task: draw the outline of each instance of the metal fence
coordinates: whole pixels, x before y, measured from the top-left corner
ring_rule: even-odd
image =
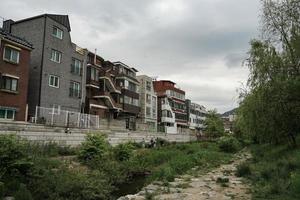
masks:
[[[34,123],[47,125],[54,126],[73,127],[74,128],[91,128],[98,129],[100,124],[99,123],[99,116],[70,111],[54,108],[36,107],[35,115],[34,119]]]

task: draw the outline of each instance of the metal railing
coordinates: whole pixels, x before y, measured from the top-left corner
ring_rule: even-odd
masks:
[[[35,113],[34,122],[34,123],[39,124],[41,124],[53,126],[58,126],[74,128],[86,128],[97,129],[100,127],[99,116],[95,115],[86,114],[78,112],[71,111],[58,109],[59,108],[52,108],[38,107],[37,105]]]

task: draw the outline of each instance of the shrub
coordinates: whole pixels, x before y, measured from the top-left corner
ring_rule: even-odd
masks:
[[[101,158],[99,159],[106,157],[109,152],[109,145],[107,141],[105,139],[103,135],[97,134],[90,134],[86,136],[86,141],[82,143],[82,144],[79,150],[79,159],[85,162],[91,161],[92,160],[96,158]]]
[[[218,145],[221,150],[225,152],[232,153],[237,152],[239,150],[240,146],[239,142],[238,141],[235,137],[229,136],[225,137],[221,137],[218,141]]]
[[[133,153],[134,147],[132,144],[133,143],[122,143],[124,144],[120,144],[113,148],[113,153],[116,160],[120,161],[124,161],[129,160]]]
[[[299,191],[300,185],[300,174],[292,173],[291,176],[291,189],[295,197],[300,197],[300,189]]]
[[[243,163],[237,166],[236,176],[241,177],[243,177],[251,174],[251,170],[249,165],[251,164],[247,162],[246,162],[244,163]]]
[[[20,186],[18,190],[15,195],[15,199],[18,200],[33,200],[33,198],[30,191],[27,188],[25,184],[20,184]]]

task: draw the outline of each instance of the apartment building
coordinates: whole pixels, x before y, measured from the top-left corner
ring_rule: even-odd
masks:
[[[203,133],[201,132],[205,129],[204,122],[206,118],[207,112],[205,107],[196,103],[192,102],[191,100],[187,99],[186,102],[187,113],[189,121],[188,123],[191,130],[196,133]]]
[[[86,113],[97,115],[101,118],[109,118],[107,119],[117,118],[123,109],[123,107],[121,103],[122,99],[121,87],[116,83],[116,77],[119,73],[119,71],[112,62],[106,61],[101,57],[94,53],[90,52],[88,54],[86,76]]]
[[[0,95],[0,120],[8,120],[27,121],[27,94],[28,86],[29,72],[30,54],[33,48],[32,44],[24,39],[18,37],[6,32],[2,29],[0,29]]]
[[[115,81],[116,79],[117,86],[121,87],[121,93],[122,95],[120,99],[120,103],[122,104],[122,111],[119,115],[118,118],[127,120],[126,121],[126,128],[130,129],[131,130],[135,130],[136,128],[136,121],[140,111],[139,94],[138,90],[139,88],[139,82],[137,79],[136,74],[138,71],[134,68],[127,65],[119,61],[113,63],[116,70],[118,70],[118,74],[116,74]]]
[[[158,123],[160,130],[169,133],[174,133],[181,132],[188,128],[188,123],[187,112],[185,102],[185,91],[178,88],[174,82],[166,80],[153,81],[155,91],[157,95],[158,99]]]
[[[36,106],[51,108],[62,109],[72,111],[82,111],[84,103],[85,89],[85,82],[83,66],[85,66],[86,55],[85,50],[79,47],[71,41],[70,31],[71,31],[69,19],[67,15],[42,14],[37,16],[16,21],[10,20],[4,21],[3,27],[6,31],[23,38],[33,44],[34,48],[31,54],[30,62],[29,85],[28,95],[29,113],[30,116],[34,116]]]
[[[155,93],[153,85],[153,80],[151,77],[144,75],[139,75],[141,76],[137,76],[137,78],[140,84],[139,90],[140,96],[140,108],[141,108],[140,112],[140,116],[141,122],[145,124],[145,130],[153,131],[157,131],[157,96]]]

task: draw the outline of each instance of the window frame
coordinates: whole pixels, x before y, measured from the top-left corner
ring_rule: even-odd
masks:
[[[69,96],[72,97],[77,98],[81,98],[81,83],[74,81],[70,81]],[[78,86],[78,90],[72,86],[75,86],[76,85]]]
[[[52,32],[52,36],[54,36],[54,37],[59,39],[62,40],[63,39],[64,31],[56,26],[53,26]],[[58,35],[59,32],[61,32],[61,36]],[[55,35],[54,30],[56,30],[56,34]]]
[[[50,60],[57,63],[61,63],[62,57],[62,52],[59,51],[54,49],[51,49],[51,55]],[[59,55],[58,59],[59,58],[58,62],[56,59],[55,61],[55,59],[57,55]],[[53,51],[54,53],[54,58],[53,55]],[[56,54],[57,52],[58,54]]]
[[[19,49],[11,47],[10,45],[5,45],[3,51],[3,60],[14,64],[19,64],[20,60],[20,55],[21,51]],[[13,56],[12,57],[13,53],[13,52],[17,52],[17,61],[12,60]],[[11,58],[6,58],[6,50],[9,49],[10,51],[10,55],[9,57]]]
[[[6,75],[2,75],[0,81],[0,89],[5,91],[14,92],[14,93],[18,92],[19,84],[19,77],[13,77]],[[7,81],[9,81],[9,88],[7,88]],[[14,88],[16,89],[13,89],[13,81],[15,81]]]
[[[51,87],[55,88],[59,88],[60,87],[60,83],[59,76],[53,75],[49,75],[48,85]],[[53,82],[55,85],[55,78],[57,78],[57,86],[53,85],[51,85],[51,80],[52,76],[54,78],[54,82]]]
[[[4,112],[4,118],[1,118],[0,116],[0,119],[9,120],[15,120],[16,114],[16,110],[12,109],[4,108],[0,108],[0,110],[4,110],[5,114]],[[9,111],[13,112],[12,113],[12,118],[7,118],[8,112]]]
[[[72,58],[71,71],[71,73],[81,76],[82,74],[82,69],[83,69],[82,65],[82,61],[76,58]],[[76,64],[76,62],[79,63],[79,69],[78,66]]]

